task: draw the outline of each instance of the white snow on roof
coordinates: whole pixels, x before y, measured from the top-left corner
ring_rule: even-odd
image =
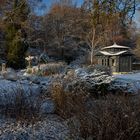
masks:
[[[117,45],[115,42],[112,46],[108,46],[101,49],[103,50],[105,49],[116,48],[129,49],[129,47]]]
[[[121,51],[116,53],[112,53],[104,51],[100,51],[100,53],[104,54],[102,55],[114,56],[122,54],[128,51]]]

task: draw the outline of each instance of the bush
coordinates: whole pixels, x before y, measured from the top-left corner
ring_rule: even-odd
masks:
[[[71,130],[72,137],[76,137],[77,133],[80,132],[80,137],[86,139],[90,138],[93,139],[105,140],[116,139],[126,140],[140,139],[140,107],[139,109],[140,104],[139,99],[135,100],[131,97],[125,96],[119,96],[109,95],[102,97],[98,99],[92,98],[87,94],[83,92],[79,91],[73,93],[69,93],[65,91],[62,85],[63,84],[57,82],[55,86],[53,88],[53,96],[52,96],[55,101],[57,105],[57,113],[62,117],[68,119],[72,118],[72,120],[69,124],[69,126]]]
[[[47,76],[55,74],[59,74],[63,72],[64,72],[64,70],[66,66],[66,64],[61,62],[57,62],[59,63],[50,63],[43,65],[40,66],[40,68],[46,77]]]
[[[58,81],[54,83],[52,87],[52,97],[54,100],[56,104],[57,108],[57,113],[63,117],[64,118],[68,118],[73,116],[76,113],[78,106],[80,110],[81,109],[81,105],[78,104],[78,103],[82,104],[85,99],[86,101],[86,96],[83,92],[76,94],[67,92],[64,90],[64,86],[60,81],[59,83]],[[74,105],[75,107],[72,106]],[[77,102],[77,105],[76,103]]]
[[[27,49],[22,41],[18,39],[15,37],[15,38],[12,43],[12,44],[9,49],[8,52],[7,59],[8,63],[8,67],[9,66],[15,69],[24,68],[25,68],[25,53]]]
[[[14,118],[21,121],[34,122],[39,119],[38,109],[37,105],[39,105],[39,101],[38,100],[36,104],[33,103],[33,100],[31,96],[26,97],[25,94],[24,90],[23,88],[19,86],[17,90],[13,90],[14,94],[12,95],[16,97],[13,98],[15,98],[14,101],[2,106],[1,106],[0,110],[0,114],[3,114],[4,116]]]
[[[88,69],[89,73],[90,72],[95,70],[100,72],[104,72],[108,75],[112,75],[111,69],[109,67],[100,65],[95,65],[93,66],[89,66]]]

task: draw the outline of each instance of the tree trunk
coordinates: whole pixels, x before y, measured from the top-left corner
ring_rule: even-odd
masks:
[[[91,49],[91,56],[90,56],[91,58],[90,62],[91,60],[91,66],[93,63],[93,46]]]
[[[93,27],[92,31],[93,29],[92,34],[91,47],[91,55],[90,58],[91,56],[90,62],[91,60],[91,66],[93,63],[93,57],[94,49],[95,45],[94,47],[95,35],[95,28]]]

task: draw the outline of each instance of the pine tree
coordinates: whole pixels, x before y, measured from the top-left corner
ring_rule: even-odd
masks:
[[[26,41],[27,37],[26,33],[24,29],[24,26],[28,17],[29,11],[29,9],[26,0],[14,0],[13,7],[9,13],[7,15],[8,19],[7,17],[5,28],[6,30],[6,38],[7,54],[7,58],[8,66],[9,66],[15,69],[24,68],[25,66],[25,53],[27,49]]]

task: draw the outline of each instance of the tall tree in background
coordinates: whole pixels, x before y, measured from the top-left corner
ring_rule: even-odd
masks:
[[[138,57],[140,58],[140,7],[137,12],[138,12],[138,24],[137,22],[138,25],[136,35],[136,46],[134,50],[134,54]]]
[[[6,41],[7,53],[7,57],[8,65],[16,69],[20,68],[24,68],[25,66],[25,58],[24,60],[26,49],[27,51],[27,45],[26,43],[27,35],[24,29],[25,25],[26,27],[26,23],[28,16],[29,12],[29,8],[26,0],[13,0],[15,1],[10,3],[11,8],[10,11],[6,12],[5,26],[6,34]]]
[[[114,1],[110,0],[84,0],[82,7],[76,7],[75,0],[54,0],[48,11],[45,7],[43,13],[46,12],[46,14],[42,14],[42,11],[38,12],[41,5],[43,4],[41,0],[5,0],[1,0],[0,3],[2,6],[0,4],[0,18],[1,22],[4,18],[4,25],[0,24],[2,31],[5,26],[6,43],[8,56],[7,57],[9,66],[15,67],[19,68],[24,66],[19,60],[23,60],[24,55],[21,55],[21,52],[26,50],[24,50],[25,42],[27,39],[33,42],[36,40],[40,39],[50,45],[55,43],[61,51],[64,45],[65,49],[66,47],[64,41],[66,36],[75,37],[80,38],[81,42],[87,43],[91,50],[89,51],[91,64],[93,64],[94,59],[93,58],[97,51],[99,50],[100,46],[109,45],[114,42],[118,42],[124,45],[130,44],[131,36],[132,36],[131,19],[133,18],[138,0],[118,0]],[[87,50],[87,53],[89,49],[85,47]],[[22,58],[19,56],[23,56]]]
[[[37,31],[36,29],[34,30],[32,25],[35,24],[33,20],[31,23],[31,21],[34,14],[37,18],[36,11],[43,7],[39,7],[43,4],[42,0],[1,0],[0,3],[0,34],[2,34],[2,41],[3,43],[0,42],[1,45],[0,45],[2,49],[6,50],[6,55],[4,54],[8,62],[8,65],[14,68],[22,68],[25,66],[24,55],[27,48],[27,41],[31,39],[29,38],[32,38],[33,34],[36,35]],[[27,37],[28,35],[28,39]]]
[[[97,48],[106,40],[110,41],[115,41],[115,38],[119,35],[123,35],[123,38],[127,33],[127,29],[129,24],[130,25],[132,19],[135,13],[137,2],[136,0],[121,0],[123,1],[118,0],[114,1],[110,0],[85,0],[84,4],[83,5],[84,10],[88,13],[87,26],[89,26],[89,30],[85,35],[86,42],[87,42],[91,49],[90,57],[91,59],[91,64],[93,64],[93,57],[96,52]],[[109,37],[112,40],[108,40]]]
[[[78,43],[76,43],[74,38],[80,38],[82,21],[81,19],[85,18],[79,7],[76,7],[76,4],[72,2],[74,1],[72,0],[68,0],[70,1],[64,0],[60,0],[58,3],[58,1],[52,5],[50,11],[46,14],[44,19],[45,27],[46,38],[48,45],[48,46],[52,46],[55,50],[56,47],[57,52],[58,52],[56,56],[57,57],[64,60],[68,62],[68,63],[77,57],[79,56],[75,53],[74,55],[73,51],[75,47],[75,51],[78,47]]]
[[[76,7],[73,5],[71,0],[60,0],[53,4],[49,12],[49,13],[46,14],[45,21],[45,25],[46,29],[47,37],[51,43],[53,39],[54,40],[58,43],[59,46],[61,46],[63,41],[64,36],[69,35],[70,35],[70,33],[72,29],[72,23],[74,20],[74,13],[75,15],[77,11],[78,11]]]

